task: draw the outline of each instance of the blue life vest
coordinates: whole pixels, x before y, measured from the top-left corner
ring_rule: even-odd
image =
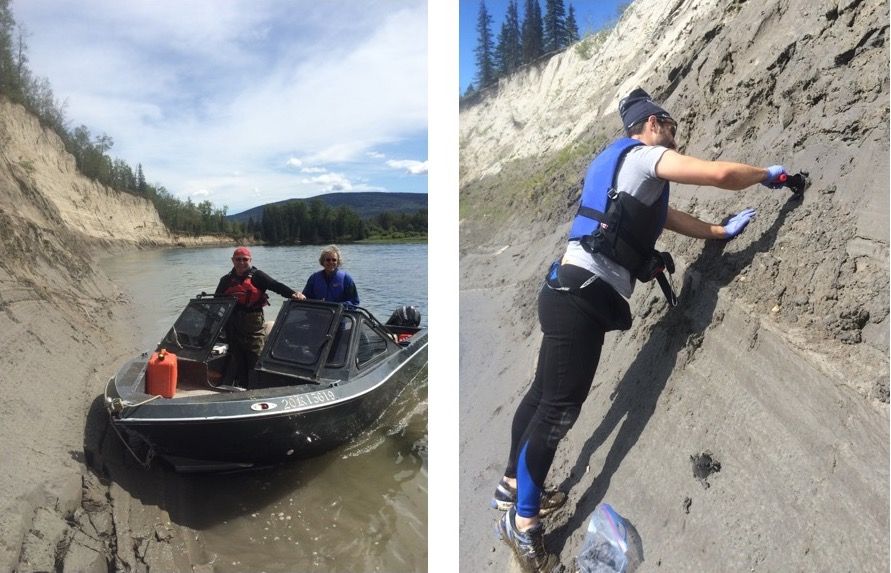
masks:
[[[603,254],[629,270],[632,275],[642,281],[652,280],[652,275],[646,267],[652,258],[656,241],[664,228],[668,210],[669,186],[667,180],[659,198],[649,207],[627,193],[616,191],[615,187],[618,170],[626,153],[644,142],[631,138],[622,138],[612,143],[592,160],[585,177],[579,207],[569,234],[570,240],[578,240],[586,250]]]
[[[346,297],[346,272],[341,269],[337,269],[329,282],[326,278],[324,271],[319,271],[310,276],[311,294],[309,297],[317,300],[324,300],[330,302],[350,302]]]

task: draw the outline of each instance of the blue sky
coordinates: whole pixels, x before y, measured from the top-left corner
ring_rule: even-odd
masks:
[[[338,191],[427,192],[427,4],[425,0],[226,0],[127,2],[115,0],[13,0],[15,21],[25,29],[31,72],[48,79],[72,126],[85,124],[95,136],[105,132],[115,140],[110,155],[126,160],[134,169],[141,162],[149,182],[164,186],[178,197],[209,201],[234,213],[268,202]]]
[[[475,79],[476,68],[474,51],[478,43],[477,22],[481,0],[460,0],[459,18],[460,22],[459,47],[460,59],[459,63],[460,75],[459,85],[462,94],[467,88]],[[571,3],[574,9],[581,37],[599,30],[606,25],[614,23],[619,16],[619,7],[630,4],[630,0],[563,0],[567,11]],[[493,42],[496,42],[504,20],[509,0],[485,0],[485,6],[492,19],[491,29]],[[520,23],[524,18],[524,10],[525,0],[517,0]],[[544,0],[539,0],[543,15],[545,13]]]

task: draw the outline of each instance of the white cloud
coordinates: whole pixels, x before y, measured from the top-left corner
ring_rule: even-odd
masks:
[[[353,186],[349,179],[342,174],[334,173],[325,173],[304,181],[321,186],[325,192],[348,192],[353,190]]]
[[[210,192],[206,189],[201,189],[194,192],[190,194],[194,197],[205,197],[210,195]]]
[[[416,175],[428,173],[428,161],[404,160],[387,160],[386,165],[392,168],[404,170],[411,174]]]
[[[317,167],[305,167],[301,169],[301,173],[313,174],[314,173],[324,173],[327,171],[325,168]]]
[[[263,201],[314,193],[320,182],[301,189],[287,173],[280,173],[282,155],[290,158],[285,166],[293,168],[337,163],[347,182],[360,180],[355,165],[344,165],[368,157],[384,160],[384,155],[372,149],[388,143],[415,141],[420,149],[426,141],[427,9],[425,0],[357,3],[351,0],[196,0],[185,3],[130,2],[91,0],[88,10],[80,0],[24,0],[13,4],[15,19],[27,29],[30,65],[36,76],[47,76],[59,101],[67,101],[66,115],[72,125],[86,124],[94,134],[107,133],[116,142],[110,154],[143,167],[148,179],[183,197],[203,189],[222,204],[245,209],[256,204],[250,190],[260,188]],[[366,187],[382,189],[388,185],[371,180]],[[243,176],[236,183],[229,174],[237,170]]]
[[[306,160],[309,163],[339,163],[352,161],[361,156],[364,149],[373,143],[358,140],[352,141],[347,140],[346,142],[335,142],[331,143],[308,156]]]

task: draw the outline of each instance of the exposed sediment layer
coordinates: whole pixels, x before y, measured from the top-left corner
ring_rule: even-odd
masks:
[[[129,332],[119,327],[118,314],[127,312],[126,299],[96,267],[94,255],[124,249],[181,245],[219,244],[218,238],[178,238],[167,231],[150,201],[111,190],[80,175],[57,134],[44,129],[25,109],[0,98],[0,259],[0,374],[2,439],[0,459],[0,569],[19,572],[61,570],[78,571],[137,570],[149,563],[166,570],[163,552],[140,553],[132,547],[149,546],[156,522],[163,523],[163,515],[155,511],[149,527],[130,520],[120,490],[116,496],[86,465],[84,447],[87,413],[116,364],[135,349]],[[139,538],[131,544],[118,544],[122,530],[131,531]]]
[[[696,156],[810,171],[812,184],[802,201],[757,185],[740,193],[674,185],[671,205],[713,222],[748,206],[759,214],[742,236],[728,242],[705,243],[665,232],[657,247],[675,255],[680,306],[668,309],[657,286],[639,284],[631,301],[635,322],[630,331],[608,335],[592,390],[577,422],[559,449],[550,475],[554,485],[569,490],[569,504],[548,520],[546,544],[568,564],[580,547],[588,514],[603,500],[630,519],[642,537],[646,561],[639,571],[887,569],[889,565],[888,254],[889,141],[888,12],[882,3],[855,0],[837,3],[637,0],[597,49],[573,49],[530,67],[461,106],[461,565],[468,570],[503,569],[513,556],[488,534],[495,515],[485,507],[506,461],[511,418],[532,376],[539,342],[535,297],[548,264],[562,253],[586,165],[601,146],[621,132],[615,104],[634,87],[643,86],[679,120],[681,151]],[[706,451],[721,470],[698,480],[694,460]]]

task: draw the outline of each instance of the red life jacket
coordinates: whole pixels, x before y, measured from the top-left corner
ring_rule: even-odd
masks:
[[[256,268],[252,268],[243,279],[231,272],[229,277],[230,285],[223,291],[223,295],[236,297],[238,305],[251,309],[260,309],[264,306],[268,305],[268,296],[265,292],[253,284],[252,277]]]

